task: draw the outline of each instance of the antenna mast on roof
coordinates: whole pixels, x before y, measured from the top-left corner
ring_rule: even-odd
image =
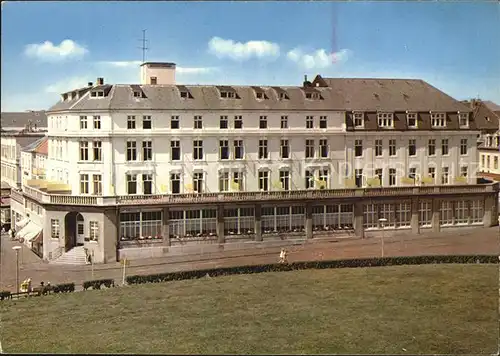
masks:
[[[144,29],[143,31],[142,29],[143,35],[142,39],[138,40],[142,42],[142,46],[138,48],[142,50],[142,62],[144,65],[145,61],[145,56],[146,52],[149,48],[146,46],[148,42],[148,41],[146,38],[146,30]]]

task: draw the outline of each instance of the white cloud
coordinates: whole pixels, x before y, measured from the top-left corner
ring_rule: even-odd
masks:
[[[253,57],[260,58],[275,58],[280,56],[280,48],[278,44],[272,42],[260,40],[261,41],[249,41],[245,43],[235,41],[228,39],[223,39],[218,37],[214,37],[209,41],[208,46],[209,52],[220,58],[229,58],[235,60],[247,60]]]
[[[204,74],[211,73],[219,70],[217,69],[219,68],[211,67],[176,67],[176,72],[180,74]]]
[[[83,77],[75,77],[64,80],[62,80],[47,86],[44,88],[44,92],[49,93],[55,93],[60,94],[74,89],[81,88],[85,87],[88,83],[90,77],[86,77],[82,76]]]
[[[336,63],[346,61],[351,53],[351,51],[344,49],[334,53],[328,52],[324,49],[320,49],[316,50],[311,53],[306,53],[299,48],[295,48],[287,53],[287,58],[292,61],[307,69],[322,69],[327,68],[332,66]]]
[[[28,44],[25,48],[25,55],[29,57],[35,58],[46,61],[59,61],[71,58],[80,58],[87,54],[88,50],[84,47],[69,39],[65,39],[58,45],[54,45],[51,41],[46,41],[40,44]]]
[[[137,66],[137,67],[140,66],[141,63],[142,65],[142,61],[104,61],[98,63],[109,66],[121,68],[125,68]]]

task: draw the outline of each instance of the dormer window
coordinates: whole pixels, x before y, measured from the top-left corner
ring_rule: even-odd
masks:
[[[469,126],[469,117],[468,113],[459,113],[459,124],[460,128],[468,128]]]
[[[365,127],[364,126],[364,117],[363,113],[359,112],[357,112],[353,114],[354,120],[353,118],[354,123],[354,127],[361,128]]]
[[[446,123],[445,114],[443,113],[431,113],[431,125],[433,128],[446,127]]]
[[[100,90],[98,91],[92,91],[91,93],[91,97],[104,97],[104,91]]]
[[[283,93],[279,93],[279,99],[281,100],[285,100],[289,99],[287,95],[288,94],[281,92]]]
[[[320,94],[316,92],[308,92],[304,95],[306,95],[306,99],[317,100],[321,98]]]
[[[185,91],[181,91],[180,94],[181,98],[187,98],[189,97],[189,93]]]
[[[137,91],[135,91],[134,90],[133,95],[135,98],[140,98],[142,97],[142,93]]]
[[[391,113],[378,113],[377,116],[377,120],[379,128],[393,128],[393,114]]]
[[[257,92],[256,94],[256,98],[259,99],[264,99],[264,93],[260,92]]]
[[[100,97],[104,97],[104,91],[97,91],[97,96]]]
[[[63,101],[66,101],[68,98],[68,94],[64,94],[62,95]]]
[[[76,98],[77,95],[76,92],[72,92],[71,94],[71,98],[72,100]]]
[[[407,113],[407,124],[409,128],[417,128],[417,114],[415,113]]]
[[[225,91],[221,91],[221,98],[235,98],[235,93],[233,92]]]

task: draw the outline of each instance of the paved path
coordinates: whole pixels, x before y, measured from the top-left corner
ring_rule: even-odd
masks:
[[[385,236],[384,251],[385,256],[436,254],[500,254],[500,231],[498,227],[486,229],[482,228],[450,230],[437,233],[428,233],[420,235],[407,234],[398,236]],[[277,262],[280,247],[270,247],[257,249],[220,252],[200,255],[174,256],[166,258],[157,258],[131,261],[131,265],[127,269],[127,275],[138,274],[148,274],[175,271]],[[35,254],[24,246],[20,255],[20,281],[28,277],[32,279],[33,285],[38,285],[41,281],[55,283],[74,282],[80,285],[84,280],[107,278],[114,278],[117,284],[121,284],[122,270],[119,263],[94,266],[94,272],[90,266],[72,266],[54,265],[43,262]],[[381,256],[381,236],[371,233],[366,239],[320,240],[312,240],[302,244],[288,247],[290,261],[297,261]],[[12,247],[18,243],[9,240],[6,235],[2,239],[0,290],[15,290],[15,280],[16,258]]]

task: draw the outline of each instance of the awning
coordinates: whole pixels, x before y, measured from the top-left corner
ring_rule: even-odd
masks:
[[[43,242],[43,230],[41,230],[35,237],[32,241],[32,243],[36,244],[37,243],[42,244]]]
[[[20,230],[22,230],[30,220],[29,217],[26,217],[15,224],[17,229]]]
[[[33,222],[31,220],[26,226],[26,227],[21,230],[18,235],[19,237],[24,239],[24,243],[28,246],[31,247],[31,242],[42,230],[42,228]]]

